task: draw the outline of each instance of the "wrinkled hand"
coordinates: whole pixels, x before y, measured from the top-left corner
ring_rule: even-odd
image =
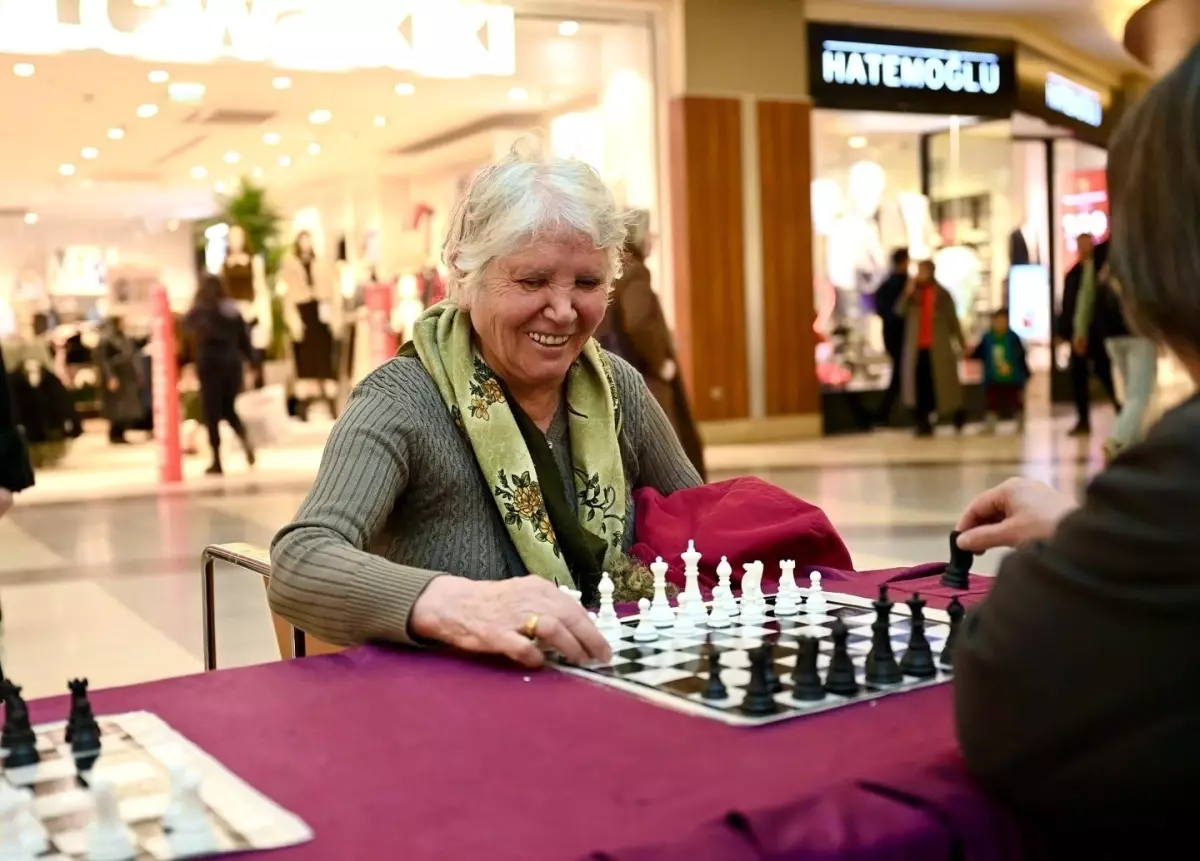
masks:
[[[1023,478],[1013,478],[977,496],[970,504],[959,520],[956,528],[959,532],[958,547],[975,554],[997,547],[1014,547],[1032,540],[1050,537],[1061,519],[1077,506],[1073,499],[1042,483]]]
[[[413,607],[409,625],[412,636],[437,641],[465,651],[504,655],[527,667],[539,667],[546,661],[540,646],[556,651],[571,663],[610,660],[612,650],[579,603],[542,577],[530,575],[502,581],[475,581],[455,576],[441,576],[431,582]],[[530,640],[521,631],[533,615],[537,615],[536,640]]]

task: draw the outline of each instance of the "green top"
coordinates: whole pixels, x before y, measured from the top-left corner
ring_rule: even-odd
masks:
[[[1095,300],[1095,269],[1094,258],[1085,261],[1082,265],[1081,283],[1075,311],[1073,329],[1076,338],[1086,338],[1090,329],[1094,314]]]

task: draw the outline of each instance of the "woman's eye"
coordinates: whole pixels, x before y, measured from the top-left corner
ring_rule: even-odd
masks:
[[[601,285],[601,281],[593,279],[580,279],[576,281],[576,285],[585,289],[593,289]]]
[[[535,278],[531,278],[529,279],[522,279],[519,283],[526,287],[533,289],[539,288],[545,285],[545,279]]]

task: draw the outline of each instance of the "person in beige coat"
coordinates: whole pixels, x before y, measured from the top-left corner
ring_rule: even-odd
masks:
[[[929,261],[920,261],[916,276],[910,280],[896,305],[896,314],[905,319],[905,338],[901,364],[902,382],[901,392],[904,404],[913,410],[917,436],[932,436],[934,431],[931,416],[952,417],[956,429],[961,432],[966,418],[958,369],[959,357],[965,349],[965,342],[952,294],[935,280],[933,264]]]

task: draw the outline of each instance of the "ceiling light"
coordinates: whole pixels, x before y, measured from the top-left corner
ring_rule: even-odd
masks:
[[[275,146],[279,144],[281,140],[280,134],[275,132],[268,132],[263,135],[263,143],[269,146]]]
[[[261,179],[264,174],[263,168],[259,167],[255,167],[252,172],[253,178],[257,179]]]
[[[81,152],[81,156],[86,160],[91,160],[96,159],[99,155],[99,150],[94,147],[84,147]]]
[[[224,194],[227,189],[227,185],[224,181],[220,181],[214,184],[214,191],[218,194]]]
[[[290,156],[284,155],[279,158],[278,163],[280,167],[288,167],[292,164],[292,160]]]
[[[193,82],[173,82],[168,87],[168,98],[173,102],[189,104],[198,103],[203,100],[206,90],[204,84]]]
[[[321,152],[321,148],[319,144],[314,142],[308,146],[308,153],[311,155],[317,155]]]
[[[149,72],[148,77],[149,83],[158,84],[166,83],[169,79],[169,73],[164,70],[153,70]]]
[[[860,136],[854,136],[849,138],[848,143],[849,147],[853,149],[861,149],[867,147],[867,138]]]
[[[240,154],[234,151],[228,151],[223,157],[225,162],[229,164],[234,164],[240,161]]]
[[[69,163],[65,163],[59,166],[59,173],[64,176],[70,176],[75,174],[76,170],[75,166]]]
[[[579,33],[580,27],[579,22],[571,20],[566,20],[559,23],[558,31],[561,36],[573,36]]]
[[[278,76],[272,79],[272,85],[275,89],[280,90],[289,89],[292,85],[292,81],[290,77],[284,76]]]
[[[108,130],[107,137],[111,140],[120,140],[124,138],[125,132],[123,128],[119,127],[113,127]]]
[[[13,70],[15,76],[27,78],[32,76],[35,72],[35,67],[32,63],[24,62],[14,63]]]
[[[319,109],[311,112],[309,116],[309,121],[314,124],[326,124],[332,119],[332,115],[330,111],[325,109]]]
[[[151,118],[157,115],[159,109],[156,104],[149,103],[140,105],[136,110],[136,115],[140,118]]]
[[[395,85],[394,92],[400,96],[410,96],[414,94],[416,90],[414,83],[402,82]]]
[[[37,224],[38,220],[38,215],[33,212],[27,212],[24,216],[24,223],[27,225],[33,225]]]
[[[190,169],[190,176],[194,179],[203,179],[207,177],[207,169],[202,166],[196,166]]]
[[[528,91],[523,88],[517,87],[509,90],[508,95],[509,100],[515,102],[526,101],[529,97]]]
[[[381,128],[385,126],[387,122],[386,117],[382,116],[376,116],[374,119],[374,125]]]
[[[179,229],[180,223],[177,219],[172,219],[167,222],[167,227],[168,231],[173,232],[177,231]]]

